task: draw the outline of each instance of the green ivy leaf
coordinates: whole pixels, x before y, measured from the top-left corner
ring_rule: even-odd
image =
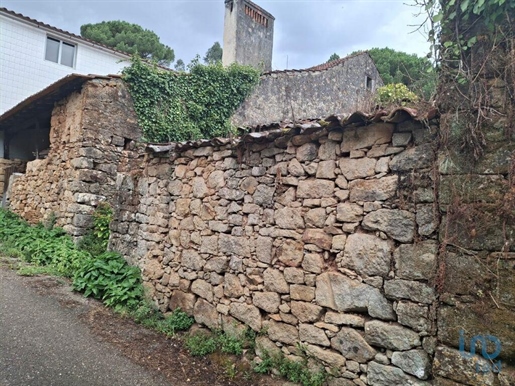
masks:
[[[472,47],[477,41],[477,37],[475,36],[471,38],[467,41],[467,46],[470,47]]]
[[[440,22],[443,18],[443,11],[440,11],[439,13],[433,16],[433,22],[436,23]]]

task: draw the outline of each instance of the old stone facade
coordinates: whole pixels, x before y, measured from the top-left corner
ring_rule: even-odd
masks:
[[[361,53],[308,69],[304,70],[293,70],[275,71],[262,75],[258,85],[233,116],[232,120],[235,125],[244,127],[261,125],[288,120],[295,121],[303,119],[324,118],[331,114],[350,114],[356,111],[364,109],[369,103],[376,88],[382,86],[383,82],[372,59],[368,53]]]
[[[380,385],[403,384],[426,384],[431,372],[431,358],[436,347],[435,310],[436,295],[429,282],[436,260],[438,219],[435,215],[433,183],[430,177],[434,159],[429,130],[419,122],[410,120],[400,124],[376,123],[367,126],[327,129],[316,125],[297,135],[284,136],[283,131],[246,137],[239,144],[213,145],[166,153],[150,154],[137,173],[133,163],[117,179],[116,219],[112,227],[111,246],[127,255],[131,262],[141,267],[145,280],[161,310],[165,312],[179,307],[193,315],[198,323],[230,331],[248,327],[266,333],[258,339],[258,346],[271,351],[280,350],[294,359],[298,353],[297,343],[304,345],[309,353],[337,376],[334,384]]]
[[[52,113],[50,136],[50,150],[47,158],[28,162],[25,176],[17,179],[10,191],[10,208],[32,223],[43,221],[53,215],[57,215],[57,224],[75,236],[83,235],[92,223],[92,213],[97,204],[113,196],[116,181],[117,165],[124,153],[124,149],[131,140],[140,138],[141,134],[128,92],[120,79],[99,79],[87,82],[80,92],[73,93],[57,104]]]
[[[515,294],[512,277],[513,262],[510,226],[489,227],[486,234],[481,226],[496,213],[486,210],[490,201],[509,192],[511,145],[491,131],[492,144],[484,161],[472,167],[436,145],[437,120],[418,121],[412,110],[399,110],[384,119],[356,114],[342,122],[335,118],[245,135],[239,138],[137,147],[131,141],[141,136],[124,86],[118,79],[97,79],[85,83],[80,92],[72,93],[53,108],[49,157],[27,163],[27,172],[12,184],[12,209],[35,223],[57,214],[57,223],[79,237],[91,224],[91,213],[100,200],[109,202],[114,210],[110,246],[142,269],[146,287],[163,312],[179,307],[195,317],[196,322],[236,334],[247,327],[259,332],[258,353],[280,351],[293,360],[299,355],[298,343],[333,375],[329,385],[511,385],[513,347],[513,313],[509,307]],[[471,339],[481,340],[493,335],[502,342],[501,371],[498,375],[484,357],[472,354]],[[471,186],[462,197],[480,208],[468,219],[452,205],[456,186]],[[460,232],[459,240],[449,237],[449,229]]]
[[[23,172],[25,171],[26,163],[20,160],[12,160],[0,158],[0,201],[2,201],[4,193],[7,188],[9,178],[12,173]]]

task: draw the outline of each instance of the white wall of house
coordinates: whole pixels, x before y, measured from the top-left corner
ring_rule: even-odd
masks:
[[[46,27],[0,11],[0,115],[28,97],[34,94],[67,75],[72,73],[105,75],[118,73],[128,64],[126,56],[101,47],[96,46],[79,38],[55,31]],[[59,42],[61,51],[73,52],[66,58],[65,54],[60,58],[64,61],[72,59],[71,66],[47,60],[47,40],[49,36]],[[66,43],[64,50],[62,43]]]

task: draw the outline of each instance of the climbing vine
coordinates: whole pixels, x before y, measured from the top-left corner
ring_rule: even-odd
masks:
[[[431,25],[428,37],[433,49],[443,51],[435,58],[440,61],[442,56],[458,58],[476,44],[481,38],[484,33],[492,34],[499,30],[503,25],[513,23],[509,16],[515,11],[515,2],[508,0],[415,0],[415,3],[424,7]]]
[[[512,177],[515,172],[512,165],[508,166],[504,163],[515,157],[510,143],[515,132],[515,26],[515,2],[511,0],[414,0],[425,7],[431,27],[429,35],[439,72],[438,105],[441,114],[439,128],[439,161],[435,168],[442,173],[441,179],[435,179],[438,189],[438,203],[443,210],[440,237],[440,246],[435,283],[438,292],[444,290],[446,280],[450,282],[447,272],[448,266],[463,258],[474,259],[483,273],[476,283],[475,294],[479,300],[488,295],[496,308],[513,306],[503,302],[499,289],[502,283],[500,272],[504,264],[500,256],[492,262],[489,252],[498,249],[499,256],[513,250],[514,205],[515,187]],[[492,169],[501,176],[498,181],[483,174],[492,173]],[[505,158],[491,157],[506,150]],[[485,186],[496,186],[490,191],[485,190]]]
[[[501,113],[497,105],[500,100],[509,101],[515,100],[515,64],[513,59],[515,52],[515,1],[505,0],[414,0],[418,5],[422,5],[427,13],[427,19],[431,25],[428,38],[432,46],[434,55],[439,72],[438,105],[442,112],[446,112],[447,116],[442,118],[440,127],[441,145],[445,146],[450,145],[468,156],[472,164],[481,158],[486,144],[485,129],[504,114],[511,117],[515,112],[506,106],[507,111]],[[508,85],[503,90],[504,96],[495,95],[494,84]],[[505,133],[512,131],[513,127],[506,124]]]
[[[161,69],[155,65],[147,64],[140,59],[134,58],[131,65],[123,70],[123,78],[128,85],[143,133],[145,141],[156,142],[180,141],[221,136],[227,136],[233,132],[229,119],[237,108],[249,94],[259,81],[259,72],[251,67],[234,64],[228,67],[224,67],[219,63],[205,66],[200,64],[193,65],[189,73],[179,73]]]

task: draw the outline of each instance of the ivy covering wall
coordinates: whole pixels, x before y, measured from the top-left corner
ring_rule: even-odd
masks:
[[[131,65],[123,70],[123,78],[128,86],[133,99],[134,105],[145,140],[151,142],[163,142],[180,141],[221,136],[228,137],[233,131],[229,119],[237,108],[257,84],[259,80],[259,72],[251,67],[234,64],[228,67],[224,67],[220,64],[207,65],[195,64],[188,73],[178,73],[162,69],[154,65],[150,65],[139,59],[134,59]]]

